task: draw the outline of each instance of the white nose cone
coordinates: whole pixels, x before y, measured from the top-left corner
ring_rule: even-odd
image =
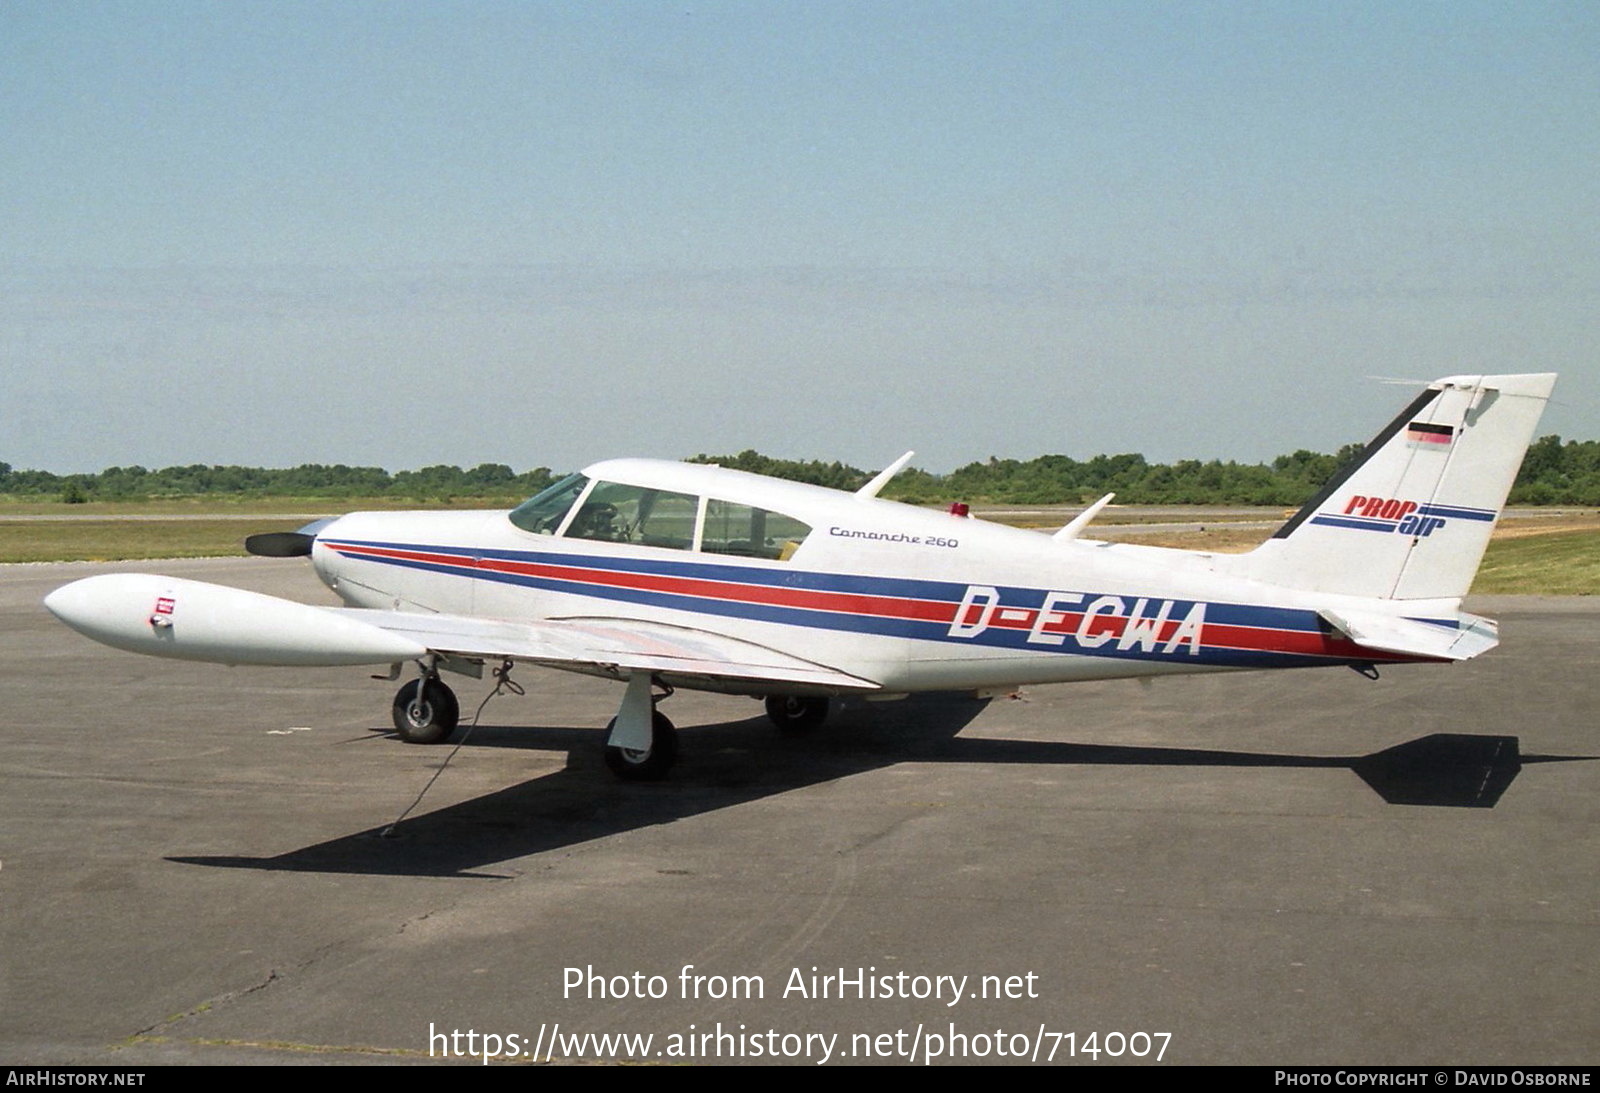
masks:
[[[121,649],[151,655],[228,664],[300,666],[333,666],[388,663],[423,656],[426,648],[345,613],[219,585],[148,574],[107,574],[76,581],[49,593],[43,604],[62,622],[93,640]]]

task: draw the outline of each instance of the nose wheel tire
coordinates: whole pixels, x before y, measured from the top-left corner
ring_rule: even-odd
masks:
[[[647,751],[607,745],[605,749],[605,762],[618,778],[628,781],[657,781],[665,778],[676,759],[678,746],[675,726],[665,715],[658,711],[653,713],[651,743]],[[608,734],[616,725],[614,717],[607,727]]]
[[[829,712],[829,700],[824,697],[770,696],[765,701],[765,709],[768,717],[779,730],[788,734],[803,734],[820,725],[826,718]]]
[[[437,679],[416,679],[399,689],[395,697],[392,708],[393,723],[397,734],[404,742],[415,744],[436,744],[446,742],[455,730],[459,721],[459,703],[452,690]]]

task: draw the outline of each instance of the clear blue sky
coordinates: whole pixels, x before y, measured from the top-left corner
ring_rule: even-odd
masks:
[[[1564,373],[1541,432],[1600,438],[1600,7],[1591,3],[155,3],[8,2],[0,15],[0,461],[59,472],[174,463],[576,466],[603,456],[757,450],[878,467],[911,446],[934,471],[990,456],[1141,451],[1153,458],[1262,459],[1303,446],[1325,450],[1372,434],[1405,397],[1366,378],[1529,370]]]

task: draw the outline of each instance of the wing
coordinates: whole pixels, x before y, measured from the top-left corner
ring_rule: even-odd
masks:
[[[455,615],[316,606],[226,586],[156,575],[116,573],[87,577],[51,592],[44,603],[59,619],[90,638],[118,648],[155,656],[234,665],[322,666],[387,664],[437,653],[459,658],[515,660],[623,678],[640,673],[665,674],[688,684],[760,694],[767,683],[838,693],[878,690],[876,682],[777,649],[707,631],[628,619],[576,617],[530,623]]]
[[[685,681],[800,684],[834,691],[863,692],[880,688],[874,681],[759,644],[701,630],[638,620],[597,617],[571,617],[528,623],[443,614],[423,614],[366,609],[328,608],[333,614],[358,620],[437,653],[473,659],[511,659],[553,667],[625,677],[633,671],[660,672]]]

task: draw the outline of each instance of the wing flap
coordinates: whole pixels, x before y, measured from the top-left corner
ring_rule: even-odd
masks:
[[[801,684],[851,691],[878,690],[876,682],[749,641],[699,630],[637,620],[590,617],[565,618],[528,623],[450,615],[340,608],[333,613],[354,617],[441,654],[490,659],[507,658],[561,668],[614,668],[620,673],[643,671],[722,679]]]

